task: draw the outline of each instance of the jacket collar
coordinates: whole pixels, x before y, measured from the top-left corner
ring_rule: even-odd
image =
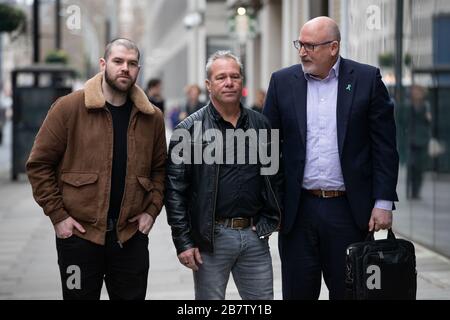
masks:
[[[238,125],[237,127],[242,129],[247,130],[249,126],[248,117],[248,112],[246,108],[241,104],[240,103],[240,107],[241,113],[237,123]],[[210,100],[209,105],[212,117],[217,123],[220,123],[222,119],[224,122],[223,118],[217,110],[211,101]]]
[[[85,105],[87,109],[99,109],[104,108],[106,102],[102,90],[103,72],[101,72],[86,82],[85,87]],[[153,115],[156,111],[155,112],[155,108],[149,101],[143,90],[136,85],[131,88],[129,95],[130,98],[138,110],[145,114]]]

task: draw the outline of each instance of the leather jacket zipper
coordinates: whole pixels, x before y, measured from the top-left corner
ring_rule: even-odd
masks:
[[[214,250],[214,240],[215,222],[215,215],[217,198],[218,188],[219,172],[220,168],[220,164],[217,164],[217,168],[215,184],[215,192],[214,201],[213,214],[212,231],[211,238],[213,250]]]

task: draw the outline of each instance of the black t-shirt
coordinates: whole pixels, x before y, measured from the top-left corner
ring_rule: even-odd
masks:
[[[124,190],[125,184],[127,161],[127,145],[128,129],[132,107],[132,102],[128,99],[124,105],[120,106],[114,106],[108,103],[106,105],[112,115],[114,139],[113,146],[113,157],[112,166],[111,185],[110,202],[108,214],[108,218],[117,219],[119,216]]]

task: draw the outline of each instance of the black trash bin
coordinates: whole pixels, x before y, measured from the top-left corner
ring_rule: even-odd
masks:
[[[27,67],[15,69],[12,73],[13,99],[13,120],[12,153],[11,180],[17,180],[19,173],[25,173],[25,166],[36,135],[50,107],[56,99],[72,92],[73,82],[75,75],[75,71],[63,65],[51,64],[53,65],[34,65]]]

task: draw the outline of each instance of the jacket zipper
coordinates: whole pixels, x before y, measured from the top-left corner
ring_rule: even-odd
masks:
[[[220,168],[220,164],[217,164],[217,168],[215,180],[215,192],[214,197],[213,214],[213,218],[211,230],[211,243],[213,251],[214,251],[214,238],[215,224],[216,208],[217,200],[218,186],[219,174]],[[214,127],[214,125],[211,126]]]
[[[130,145],[129,141],[130,133],[129,133],[131,125],[136,115],[132,115],[134,116],[132,118],[130,114],[129,126],[128,124],[127,135],[127,160],[126,169],[125,182],[124,191],[122,196],[121,205],[117,222],[116,229],[116,233],[118,241],[117,241],[121,249],[122,247],[123,249],[123,244],[119,239],[119,235],[118,226],[122,213],[123,204],[127,189],[127,184],[128,170],[130,153],[129,152],[129,145]]]
[[[217,198],[218,182],[219,178],[220,164],[217,164],[217,168],[215,184],[215,191],[214,202],[213,213],[212,230],[212,234],[211,238],[213,250],[214,252],[214,240],[215,222],[216,206]]]
[[[110,179],[108,183],[109,183],[108,199],[108,203],[110,203],[111,191],[111,187],[112,167],[113,149],[114,143],[114,139],[113,122],[111,113],[107,107],[105,107],[105,109],[107,113],[108,120],[110,121],[112,133],[112,141],[110,151],[110,159],[109,175]],[[120,247],[122,248],[122,245],[119,240],[118,242]],[[108,215],[108,211],[106,214]],[[117,225],[116,228],[117,230]]]

